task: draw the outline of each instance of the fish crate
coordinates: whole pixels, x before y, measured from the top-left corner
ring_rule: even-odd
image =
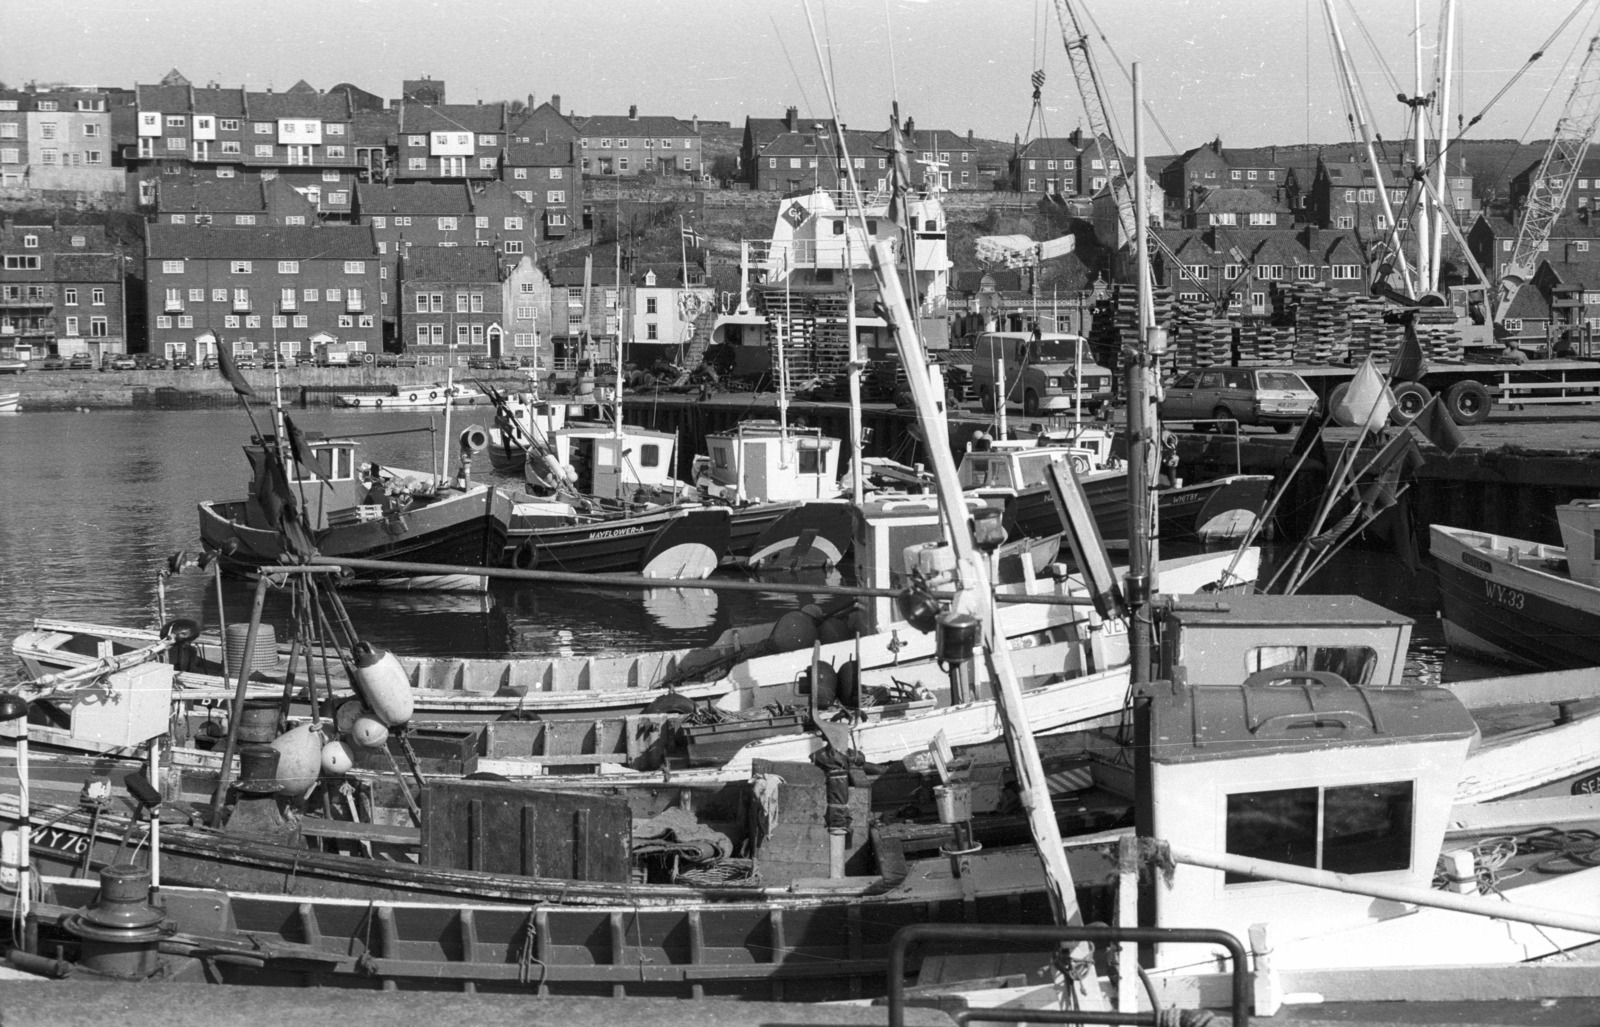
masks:
[[[418,759],[419,769],[425,774],[463,776],[476,771],[482,728],[460,729],[439,727],[435,728],[411,728],[406,734]],[[380,749],[363,746],[352,746],[355,767],[374,772],[391,772],[390,755],[404,768],[406,757],[398,735],[391,734],[387,742],[387,755]]]
[[[798,733],[804,729],[806,717],[800,713],[755,719],[731,721],[684,727],[683,733],[689,766],[693,767],[721,765],[746,744],[765,738]]]

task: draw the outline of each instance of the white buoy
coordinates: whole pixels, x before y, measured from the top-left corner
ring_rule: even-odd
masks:
[[[325,740],[317,724],[307,723],[295,727],[275,738],[269,745],[279,753],[277,773],[280,794],[302,795],[315,785],[320,775],[323,749]]]
[[[408,676],[397,658],[390,652],[363,642],[356,646],[357,681],[363,698],[373,717],[387,727],[394,727],[408,723],[414,713],[414,699]]]
[[[381,747],[386,743],[389,733],[387,727],[378,720],[368,717],[362,717],[356,721],[351,731],[351,737],[357,744],[371,748]]]
[[[325,774],[333,776],[343,776],[353,768],[354,762],[353,754],[349,746],[341,740],[333,740],[324,745],[321,754],[321,769]]]

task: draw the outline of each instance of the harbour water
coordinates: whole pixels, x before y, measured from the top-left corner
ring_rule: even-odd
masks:
[[[252,429],[243,410],[225,411],[152,411],[24,414],[0,418],[0,639],[8,641],[39,617],[154,626],[159,623],[158,575],[174,552],[200,553],[195,503],[204,499],[242,498],[249,476],[241,449]],[[678,590],[638,593],[600,588],[496,585],[487,595],[349,592],[345,601],[358,631],[400,652],[488,656],[510,654],[601,654],[707,644],[729,627],[765,622],[812,600],[786,592],[730,593]],[[1432,580],[1426,571],[1413,576],[1384,553],[1355,550],[1343,555],[1309,590],[1357,593],[1416,619],[1409,678],[1427,682],[1481,676],[1492,671],[1445,655]],[[383,434],[363,440],[362,458],[419,470],[433,467],[433,438],[443,439],[441,414],[319,410],[295,415],[302,429],[347,437],[423,429],[411,434]],[[210,576],[191,568],[166,581],[167,614],[215,626],[217,599]],[[224,612],[231,621],[248,616],[252,590],[248,582],[223,581]],[[776,587],[824,580],[776,573],[770,579]],[[287,623],[278,596],[269,596],[268,618]],[[474,477],[495,477],[482,453],[473,463]],[[452,436],[475,419],[471,413],[454,419]],[[266,426],[265,409],[255,415]]]

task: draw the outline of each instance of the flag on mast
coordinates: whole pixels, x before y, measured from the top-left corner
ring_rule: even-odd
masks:
[[[698,247],[703,245],[703,241],[701,237],[694,226],[686,225],[681,225],[681,233],[683,242],[690,246]]]

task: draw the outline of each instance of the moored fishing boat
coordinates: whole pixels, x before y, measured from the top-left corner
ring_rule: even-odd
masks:
[[[1600,529],[1600,501],[1584,500],[1560,505],[1555,509],[1563,543],[1560,547],[1492,533],[1436,524],[1430,526],[1430,554],[1439,584],[1441,612],[1446,641],[1453,648],[1479,656],[1548,670],[1600,666],[1600,562],[1596,558],[1595,532]]]
[[[4,393],[0,393],[0,414],[16,413],[20,412],[20,398],[21,394],[17,392],[8,392]]]
[[[392,385],[386,395],[337,394],[334,402],[339,407],[382,410],[442,409],[447,406],[486,406],[490,404],[490,398],[471,387],[448,382],[436,382],[425,384],[405,386]]]

